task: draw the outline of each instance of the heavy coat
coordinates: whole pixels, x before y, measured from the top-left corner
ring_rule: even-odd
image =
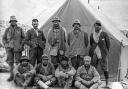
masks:
[[[7,50],[11,48],[14,49],[14,52],[19,52],[23,51],[23,43],[25,36],[22,28],[21,28],[16,25],[14,28],[11,26],[6,29],[4,35],[3,34],[3,39],[2,40],[4,45]]]
[[[83,56],[85,56],[86,47],[88,46],[88,37],[87,33],[83,31],[80,29],[80,31],[79,29],[77,33],[75,30],[74,30],[68,34],[68,39],[69,51],[69,55],[72,56],[78,55]]]

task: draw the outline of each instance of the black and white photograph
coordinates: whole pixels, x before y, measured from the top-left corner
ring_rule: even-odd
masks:
[[[128,89],[128,0],[0,0],[0,89]]]

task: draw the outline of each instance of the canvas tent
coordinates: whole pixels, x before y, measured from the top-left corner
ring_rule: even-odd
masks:
[[[43,26],[41,26],[41,30],[43,30],[46,37],[47,38],[48,31],[51,26],[52,26],[51,19],[56,16],[60,17],[62,21],[61,24],[62,26],[66,28],[67,33],[69,33],[72,29],[72,23],[74,20],[75,19],[79,19],[81,23],[82,27],[83,30],[88,33],[88,36],[90,36],[90,34],[92,31],[92,26],[93,24],[97,19],[101,21],[103,26],[103,30],[108,33],[110,38],[111,44],[109,53],[108,58],[108,67],[111,75],[117,76],[118,72],[119,63],[121,67],[121,72],[120,77],[123,78],[126,74],[128,66],[128,39],[120,33],[120,32],[116,26],[104,15],[100,12],[96,10],[93,10],[85,1],[87,0],[64,0],[66,1],[62,4],[57,4],[58,6],[58,8],[54,8],[54,7],[45,12],[50,14],[47,14],[46,18],[41,18],[41,15],[36,17],[40,20],[38,21],[43,21]],[[47,53],[49,48],[47,45],[45,53],[46,51]],[[123,46],[121,46],[120,42],[123,41]],[[48,13],[51,11],[52,14]],[[88,48],[89,50],[89,45]],[[88,55],[88,52],[87,53]]]

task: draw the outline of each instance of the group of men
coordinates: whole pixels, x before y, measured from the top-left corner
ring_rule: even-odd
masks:
[[[9,78],[8,81],[10,81],[14,80],[14,81],[17,85],[22,86],[25,88],[29,85],[33,85],[34,84],[40,88],[48,89],[50,85],[54,86],[57,83],[59,86],[64,88],[65,89],[70,89],[71,86],[73,81],[75,86],[80,89],[96,89],[98,86],[100,82],[100,76],[96,69],[98,64],[100,64],[105,76],[106,82],[107,85],[109,76],[108,72],[107,67],[107,62],[106,58],[109,50],[110,44],[109,38],[107,34],[107,33],[102,30],[102,26],[100,21],[96,21],[93,26],[93,31],[90,36],[90,44],[89,55],[88,57],[86,53],[89,42],[88,39],[88,35],[85,31],[87,30],[81,28],[81,24],[79,20],[77,19],[74,21],[72,26],[73,28],[70,33],[67,34],[65,28],[60,25],[61,20],[57,17],[55,17],[52,21],[53,25],[50,29],[49,28],[47,41],[50,47],[49,56],[50,54],[51,64],[49,61],[49,57],[42,52],[44,51],[46,44],[46,39],[44,35],[43,31],[38,28],[39,23],[38,19],[33,19],[32,22],[32,26],[34,27],[27,31],[26,36],[24,33],[22,28],[18,26],[17,25],[17,20],[15,16],[11,16],[9,21],[10,25],[5,31],[5,33],[3,36],[3,43],[6,50],[7,56],[7,60],[6,60],[10,67],[10,73],[11,73]],[[25,57],[22,57],[22,52],[24,49],[24,45],[28,45],[29,47],[29,59]],[[66,53],[68,49],[68,56],[66,56]],[[68,44],[68,48],[67,48],[66,44]],[[13,65],[16,64],[16,66]]]

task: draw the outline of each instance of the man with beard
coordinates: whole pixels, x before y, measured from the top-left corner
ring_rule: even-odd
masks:
[[[94,28],[93,32],[90,36],[90,49],[89,54],[92,58],[92,62],[91,63],[96,69],[99,63],[100,65],[102,70],[103,70],[106,81],[106,85],[108,85],[108,81],[109,75],[107,67],[107,60],[106,58],[109,51],[110,46],[110,42],[108,34],[102,30],[101,22],[100,21],[96,21],[94,24]]]
[[[43,55],[43,51],[45,48],[46,41],[43,31],[39,30],[38,26],[39,24],[37,19],[33,19],[32,22],[32,24],[33,28],[27,31],[26,37],[25,40],[25,44],[27,44],[30,48],[29,52],[30,62],[34,67],[36,63],[37,61],[37,64],[41,63],[41,56]]]
[[[88,44],[88,34],[82,30],[80,22],[78,19],[76,19],[73,24],[74,30],[69,33],[68,35],[68,39],[67,42],[68,40],[69,50],[69,55],[71,58],[71,62],[73,67],[77,70],[77,68],[83,64],[83,58],[86,54],[86,48]]]
[[[7,56],[7,60],[5,61],[9,64],[10,68],[10,72],[11,72],[9,79],[8,77],[8,81],[12,81],[13,79],[13,75],[14,61],[16,65],[18,64],[20,59],[22,55],[23,47],[24,47],[23,45],[23,41],[25,37],[23,30],[21,27],[17,26],[17,20],[15,16],[11,16],[10,19],[9,24],[10,22],[10,26],[6,29],[2,39],[2,41],[6,50]]]
[[[29,61],[26,56],[23,56],[20,61],[20,65],[19,63],[14,69],[14,71],[13,71],[15,76],[14,79],[15,84],[18,86],[24,87],[24,89],[27,89],[28,86],[31,85],[33,77],[34,77],[35,71],[33,67],[28,61]]]
[[[37,85],[37,87],[38,89],[42,88],[46,89],[44,88],[50,88],[48,87],[54,84],[56,79],[55,78],[55,70],[53,65],[49,62],[48,61],[49,59],[47,55],[45,54],[44,54],[41,59],[42,59],[42,63],[38,64],[36,68],[36,74],[35,81]]]
[[[76,70],[70,65],[69,65],[68,61],[69,59],[67,57],[63,56],[60,57],[61,61],[60,64],[57,68],[55,72],[55,76],[57,77],[58,83],[59,86],[64,88],[65,89],[70,89],[70,88],[72,84],[74,74],[75,76]]]
[[[85,56],[84,59],[84,65],[82,65],[82,66],[78,68],[76,75],[76,77],[75,86],[80,89],[97,89],[99,85],[100,81],[100,76],[96,69],[94,69],[96,68],[90,65],[91,61],[91,57],[89,56]]]
[[[56,69],[60,61],[59,58],[60,55],[65,55],[66,47],[65,42],[66,44],[66,35],[65,28],[60,25],[61,19],[60,21],[59,17],[56,17],[52,20],[53,26],[50,30],[49,28],[48,38],[48,42],[50,46],[50,51],[51,61],[53,64],[55,68]]]

